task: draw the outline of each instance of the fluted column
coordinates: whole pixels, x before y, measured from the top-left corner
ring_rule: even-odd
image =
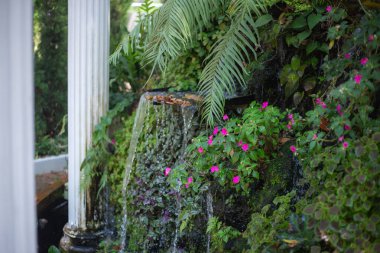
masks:
[[[36,243],[36,223],[34,173],[33,169],[34,145],[34,127],[33,120],[34,114],[33,89],[33,68],[32,1],[28,0],[0,0],[0,7],[0,173],[0,252],[22,253],[26,252],[35,253],[37,248]]]
[[[68,194],[69,202],[69,219],[66,228],[72,231],[78,230],[83,231],[88,230],[89,217],[86,217],[86,195],[81,186],[81,173],[80,166],[86,155],[87,150],[91,144],[92,133],[95,125],[99,122],[100,117],[104,115],[108,109],[108,87],[109,71],[108,67],[109,45],[109,0],[68,0],[68,135],[69,157],[68,167],[69,175],[69,190]]]

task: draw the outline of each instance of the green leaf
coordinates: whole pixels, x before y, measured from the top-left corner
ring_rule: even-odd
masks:
[[[306,20],[307,19],[303,16],[301,16],[297,17],[290,25],[289,28],[295,29],[299,29],[303,28],[307,25]]]
[[[322,15],[320,14],[315,14],[313,13],[309,15],[307,19],[308,26],[311,31],[321,20],[322,18]]]
[[[299,106],[297,105],[302,101],[304,94],[304,92],[296,92],[293,96],[293,104],[294,102],[295,106]]]
[[[297,33],[298,42],[300,43],[306,39],[311,35],[311,31],[304,31],[302,32],[298,34]]]
[[[313,41],[309,43],[306,48],[306,54],[308,55],[314,51],[319,45],[320,44],[316,41]]]
[[[300,67],[300,58],[297,56],[293,56],[291,60],[291,67],[293,71],[297,71]]]
[[[50,246],[48,250],[48,253],[60,253],[60,250],[55,246]]]
[[[271,21],[272,21],[273,18],[272,17],[270,14],[265,14],[267,15],[264,15],[258,18],[255,23],[256,27],[260,27],[265,25]]]

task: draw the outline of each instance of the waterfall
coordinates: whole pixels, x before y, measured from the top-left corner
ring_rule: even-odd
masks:
[[[144,124],[145,115],[148,111],[149,114],[149,103],[147,103],[145,96],[141,96],[138,106],[133,127],[132,133],[128,155],[126,163],[125,174],[123,182],[122,196],[124,201],[123,208],[123,217],[121,231],[120,235],[121,239],[121,247],[119,252],[122,253],[125,251],[126,244],[127,216],[126,190],[129,182],[130,176],[138,142],[140,134]]]
[[[192,136],[190,131],[193,126],[193,122],[196,109],[195,103],[191,103],[176,94],[172,95],[157,93],[145,93],[141,97],[137,110],[130,143],[124,176],[122,193],[124,201],[122,212],[122,225],[119,233],[121,240],[121,245],[119,253],[127,251],[127,227],[130,221],[128,221],[128,209],[127,202],[128,190],[135,182],[135,173],[140,174],[152,173],[157,177],[163,176],[163,171],[165,167],[170,167],[174,168],[184,162],[186,148],[188,143]],[[148,252],[153,248],[172,248],[173,252],[177,252],[178,242],[180,237],[179,232],[179,228],[180,224],[179,215],[181,211],[181,198],[180,193],[181,183],[179,182],[174,194],[176,197],[172,204],[164,208],[175,208],[170,210],[175,216],[175,232],[172,221],[165,226],[171,227],[171,234],[163,234],[155,243],[146,241],[141,247]],[[148,182],[142,182],[140,188],[133,191],[138,191],[146,203],[151,203],[150,197],[144,197],[144,185]],[[156,205],[154,203],[146,205]]]
[[[208,222],[213,216],[213,200],[210,188],[207,192],[206,198],[206,202],[207,218]],[[208,233],[207,236],[207,253],[210,253],[211,235],[211,234]]]

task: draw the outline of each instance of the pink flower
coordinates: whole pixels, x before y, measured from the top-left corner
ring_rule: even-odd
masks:
[[[228,135],[228,132],[226,128],[224,128],[221,130],[221,134],[224,136]]]
[[[332,10],[332,6],[327,6],[326,9],[326,10],[329,14]]]
[[[248,151],[249,147],[249,145],[247,144],[243,144],[241,147],[244,152]]]
[[[351,58],[351,54],[350,53],[346,53],[344,57],[346,58],[344,59],[350,59]]]
[[[292,120],[293,118],[293,114],[289,114],[288,117],[288,119]]]
[[[317,134],[314,134],[312,138],[314,140],[316,140],[318,138]]]
[[[360,61],[361,65],[363,65],[363,66],[367,64],[368,60],[368,58],[366,57],[362,58]]]
[[[188,177],[187,183],[189,184],[193,182],[193,178],[192,177]]]
[[[228,115],[226,113],[223,117],[224,122],[225,121],[229,119]]]
[[[293,144],[291,147],[290,145],[290,149],[292,153],[295,153],[296,152],[296,148]]]
[[[198,150],[199,153],[203,153],[204,151],[205,150],[201,147],[199,147]]]
[[[211,135],[207,138],[209,139],[213,139],[213,135]]]
[[[213,143],[213,139],[208,139],[208,141],[207,142],[210,147]]]
[[[218,127],[215,127],[213,131],[213,135],[217,135],[219,131]]]
[[[218,166],[215,166],[215,165],[210,168],[211,173],[218,172],[219,170]]]
[[[167,167],[165,170],[164,175],[167,176],[168,176],[171,170],[171,168]]]
[[[345,149],[349,146],[348,142],[344,142],[343,145],[344,150]]]
[[[187,188],[189,188],[189,183],[186,183],[185,186]]]
[[[111,141],[114,146],[116,144],[116,140],[114,139],[111,140]]]
[[[269,104],[268,101],[266,101],[262,103],[262,109],[265,109],[268,105]]]
[[[368,37],[368,41],[371,42],[374,40],[374,35],[372,34],[371,33]]]
[[[352,129],[351,128],[350,126],[346,124],[345,126],[344,124],[344,129],[348,131]]]
[[[238,143],[238,145],[239,147],[243,145],[243,143],[241,139]]]
[[[354,76],[354,80],[356,84],[360,84],[362,77],[362,75],[358,74]]]
[[[287,123],[287,127],[290,131],[292,127],[292,125],[290,123],[288,125]]]
[[[315,101],[317,105],[319,105],[323,108],[327,108],[326,104],[319,98],[318,97]]]
[[[232,180],[233,184],[238,184],[240,181],[240,177],[238,176],[234,176]]]
[[[343,116],[343,112],[341,110],[342,108],[340,104],[338,104],[336,108],[337,112],[340,116]]]
[[[338,139],[339,142],[342,142],[344,140],[344,136],[340,136]]]

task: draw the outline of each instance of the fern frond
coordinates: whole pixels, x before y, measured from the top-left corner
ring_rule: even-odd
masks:
[[[222,9],[221,8],[224,4],[225,0],[168,0],[157,12],[153,22],[153,28],[144,52],[143,59],[145,64],[153,64],[153,68],[157,67],[161,70],[165,70],[166,67],[169,60],[175,59],[191,41],[192,35],[206,25],[209,24],[212,17],[215,12]]]
[[[207,64],[202,72],[199,84],[201,93],[204,97],[203,108],[203,120],[206,120],[208,125],[214,125],[216,119],[220,119],[224,111],[225,99],[225,93],[232,94],[235,90],[236,84],[240,85],[244,87],[246,83],[244,76],[245,68],[242,62],[249,62],[252,54],[256,59],[256,49],[259,45],[260,38],[257,28],[269,22],[271,18],[270,14],[262,16],[267,11],[266,6],[266,0],[233,0],[228,9],[232,19],[231,26],[225,35],[217,41],[213,47],[210,55],[206,58]],[[260,17],[255,21],[252,14]]]

